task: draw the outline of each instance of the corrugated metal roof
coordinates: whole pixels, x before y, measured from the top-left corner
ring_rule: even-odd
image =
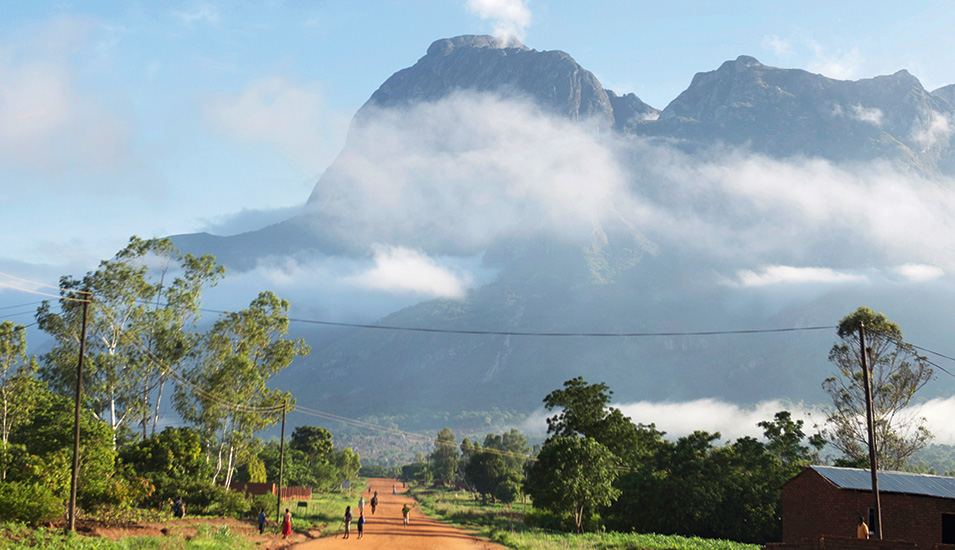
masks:
[[[878,471],[879,492],[901,493],[955,499],[955,477],[951,477],[888,471]],[[872,487],[870,470],[864,469],[831,467],[825,466],[811,466],[812,469],[839,487],[847,489],[871,491]]]

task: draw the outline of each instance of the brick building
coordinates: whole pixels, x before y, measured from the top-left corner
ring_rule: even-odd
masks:
[[[872,495],[870,470],[863,469],[811,466],[783,485],[783,544],[792,544],[807,540],[818,540],[824,537],[855,538],[858,517],[864,517],[871,528],[874,524],[874,500]],[[925,475],[897,472],[878,472],[883,539],[887,541],[906,541],[915,544],[921,550],[930,550],[941,544],[955,544],[955,477]]]

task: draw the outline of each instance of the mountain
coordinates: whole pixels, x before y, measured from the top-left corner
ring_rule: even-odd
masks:
[[[463,36],[435,41],[420,60],[386,80],[357,113],[343,151],[317,183],[302,215],[260,230],[235,236],[179,235],[173,239],[184,251],[214,254],[232,270],[249,270],[268,256],[367,262],[376,247],[419,250],[430,258],[477,257],[494,276],[459,299],[430,299],[395,311],[378,321],[381,326],[460,331],[456,333],[347,329],[330,334],[299,326],[296,333],[323,345],[280,377],[302,404],[346,415],[404,414],[442,424],[463,411],[534,410],[546,394],[574,375],[609,383],[620,400],[670,401],[716,398],[743,404],[779,398],[820,402],[822,380],[832,372],[825,358],[835,337],[831,325],[860,305],[872,305],[928,341],[942,341],[950,326],[924,322],[927,312],[941,316],[951,290],[940,283],[904,285],[891,266],[928,264],[934,252],[920,252],[919,237],[897,227],[898,244],[881,234],[892,217],[821,217],[816,202],[795,189],[809,177],[818,184],[804,192],[827,193],[842,180],[871,175],[880,183],[910,178],[914,190],[945,186],[955,167],[947,121],[955,121],[952,86],[928,93],[909,72],[845,82],[800,70],[768,67],[745,55],[693,78],[689,87],[661,111],[631,93],[616,95],[562,51],[538,51],[485,36]],[[756,281],[766,265],[837,283],[774,286]],[[766,199],[776,179],[794,182],[776,191],[789,202],[784,208]],[[497,198],[496,183],[532,178],[530,187],[504,187]],[[749,335],[748,329],[785,327],[807,330]],[[567,213],[594,205],[599,214],[578,219]],[[752,189],[736,189],[736,179],[752,178]],[[943,396],[952,386],[948,381],[931,391]],[[496,218],[514,223],[489,230]]]
[[[927,92],[916,78],[903,69],[892,75],[854,81],[841,81],[800,70],[769,67],[748,56],[741,56],[733,61],[727,61],[717,70],[696,75],[688,88],[661,112],[658,120],[639,126],[636,131],[649,135],[665,136],[707,143],[720,141],[736,145],[744,144],[756,151],[779,157],[803,156],[824,158],[836,161],[888,160],[933,175],[940,173],[951,174],[955,168],[948,141],[931,141],[924,133],[937,117],[955,117],[951,94]]]

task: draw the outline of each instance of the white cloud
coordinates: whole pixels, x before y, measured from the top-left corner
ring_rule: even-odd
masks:
[[[544,232],[579,241],[590,240],[596,224],[624,216],[620,213],[634,209],[624,175],[605,136],[588,125],[546,115],[522,102],[501,100],[495,96],[461,93],[442,100],[405,109],[363,111],[351,129],[347,145],[316,189],[310,202],[323,231],[333,230],[337,239],[360,246],[377,243],[423,249],[429,251],[450,249],[468,255],[503,237],[535,235]]]
[[[852,107],[852,118],[863,122],[867,122],[880,127],[882,123],[883,114],[881,110],[877,108],[866,108],[858,104],[853,106]]]
[[[220,20],[220,15],[217,7],[211,4],[205,3],[199,3],[190,9],[174,11],[173,14],[187,25],[191,25],[197,23],[204,22],[211,25],[217,25]]]
[[[923,124],[913,128],[913,137],[924,149],[928,149],[940,143],[944,145],[948,145],[950,137],[955,129],[946,115],[932,111],[930,120]]]
[[[494,35],[503,39],[506,44],[514,40],[522,42],[526,34],[526,30],[531,21],[531,13],[524,0],[467,0],[468,9],[483,19],[488,19],[493,21],[495,28]]]
[[[130,129],[120,114],[113,111],[106,101],[79,86],[70,56],[82,52],[90,53],[93,22],[80,18],[60,18],[33,29],[16,43],[0,44],[0,165],[43,175],[104,173],[115,170],[128,160]]]
[[[346,280],[358,286],[380,291],[399,293],[410,293],[431,298],[463,299],[466,295],[467,290],[473,283],[473,279],[468,275],[458,275],[439,265],[432,259],[419,251],[398,247],[377,247],[374,259],[374,267],[357,276],[351,277]]]
[[[923,282],[939,278],[945,275],[945,271],[935,265],[915,264],[906,264],[896,268],[895,271],[911,282]]]
[[[803,432],[808,436],[816,433],[825,426],[826,405],[796,405],[777,400],[764,401],[751,406],[730,403],[714,399],[699,399],[685,402],[659,402],[645,401],[610,405],[619,409],[635,423],[654,424],[658,430],[665,432],[667,439],[674,440],[698,430],[721,434],[723,443],[747,436],[761,438],[764,432],[757,424],[762,421],[772,421],[778,411],[789,410],[794,421],[803,420]],[[900,415],[916,419],[924,417],[928,427],[935,436],[934,443],[950,445],[955,444],[955,425],[950,421],[955,413],[955,397],[944,399],[934,399],[905,409]],[[528,417],[521,429],[526,433],[540,435],[546,433],[546,419],[549,415],[541,408]]]
[[[243,143],[272,145],[287,158],[308,174],[317,174],[325,165],[326,159],[322,152],[326,145],[326,139],[322,129],[329,125],[320,108],[322,98],[317,86],[300,87],[278,77],[251,82],[238,96],[221,96],[205,104],[205,112],[208,119],[217,129]]]
[[[826,51],[823,46],[813,41],[807,41],[814,54],[814,58],[807,63],[807,70],[815,72],[834,79],[847,80],[858,78],[861,71],[862,57],[858,48],[854,47],[847,52],[831,53]]]
[[[785,284],[827,284],[864,282],[866,278],[860,275],[836,271],[829,268],[784,266],[780,265],[764,266],[761,271],[757,272],[750,270],[741,270],[737,272],[738,284],[745,287]]]
[[[762,47],[772,51],[777,55],[787,55],[793,52],[793,48],[791,43],[775,35],[765,36],[762,42]]]
[[[923,404],[912,407],[908,410],[914,418],[924,417],[929,430],[936,436],[933,443],[949,445],[955,445],[955,425],[950,421],[955,415],[955,397],[944,399],[938,398],[927,401]]]

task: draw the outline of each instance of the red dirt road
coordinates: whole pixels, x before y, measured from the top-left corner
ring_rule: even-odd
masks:
[[[369,550],[505,550],[505,547],[476,538],[460,529],[443,524],[425,516],[416,507],[412,508],[409,525],[403,525],[401,509],[404,504],[414,506],[415,500],[404,495],[405,490],[397,483],[397,495],[392,494],[393,479],[374,478],[369,480],[372,492],[363,492],[366,501],[364,535],[362,539],[357,539],[357,498],[352,506],[353,518],[350,537],[344,540],[340,534],[293,545],[292,550],[327,550],[363,548]],[[374,491],[378,492],[379,504],[374,515],[371,514],[370,499]]]

